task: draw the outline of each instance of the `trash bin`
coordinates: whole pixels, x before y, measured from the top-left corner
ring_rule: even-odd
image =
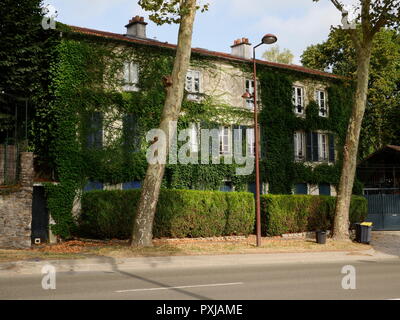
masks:
[[[362,223],[356,223],[356,239],[355,237],[356,242],[362,243],[369,244],[371,240],[372,222],[364,222]]]
[[[326,231],[317,231],[316,234],[316,239],[317,243],[321,244],[325,244],[326,242]]]

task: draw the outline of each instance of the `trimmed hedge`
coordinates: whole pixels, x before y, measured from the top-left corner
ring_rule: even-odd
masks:
[[[229,192],[182,190],[162,190],[159,198],[153,230],[153,234],[155,238],[166,237],[181,238],[186,237],[204,237],[238,235],[247,235],[253,232],[254,226],[254,199],[253,194],[245,192]],[[140,197],[140,190],[93,191],[84,193],[82,197],[82,211],[79,221],[79,235],[82,236],[103,239],[126,239],[130,237],[137,203]]]
[[[319,230],[328,230],[332,229],[334,217],[336,197],[327,196],[296,195],[264,195],[261,197],[262,235],[276,236],[286,233],[294,233]],[[363,197],[353,195],[350,210],[350,223],[362,222],[367,216],[367,200]]]

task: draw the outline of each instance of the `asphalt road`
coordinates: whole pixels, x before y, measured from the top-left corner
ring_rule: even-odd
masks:
[[[144,300],[151,299],[160,300],[213,299],[224,300],[237,299],[241,300],[290,299],[400,299],[400,260],[395,260],[346,262],[283,264],[244,266],[187,268],[167,269],[153,269],[144,271],[130,270],[107,272],[68,272],[56,274],[56,290],[44,290],[41,283],[42,275],[13,275],[5,277],[0,277],[0,299],[111,299]],[[356,271],[356,289],[350,289],[346,290],[342,288],[342,280],[345,275],[341,273],[343,266],[349,264],[354,266]]]

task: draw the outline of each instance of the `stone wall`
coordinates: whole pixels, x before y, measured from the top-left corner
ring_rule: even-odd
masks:
[[[0,247],[15,248],[29,248],[31,245],[31,231],[32,209],[33,179],[33,154],[29,152],[24,152],[20,154],[20,177],[18,186],[10,188],[4,188],[0,189]]]

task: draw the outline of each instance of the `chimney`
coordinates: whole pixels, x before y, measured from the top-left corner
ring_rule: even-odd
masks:
[[[146,28],[147,24],[144,20],[144,17],[136,16],[134,17],[133,17],[125,27],[127,28],[127,32],[126,36],[130,37],[141,38],[147,38],[146,35]]]
[[[251,59],[252,58],[251,47],[251,43],[249,43],[249,39],[247,38],[243,38],[241,39],[235,40],[233,45],[231,47],[232,49],[231,54],[238,57],[247,59]]]

